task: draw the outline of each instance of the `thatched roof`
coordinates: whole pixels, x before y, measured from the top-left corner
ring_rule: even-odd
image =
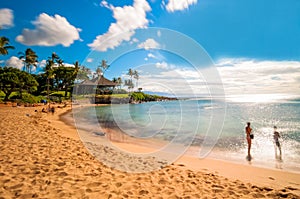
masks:
[[[81,85],[96,85],[96,83],[91,81],[92,80],[87,79],[89,80],[85,80],[78,84]]]
[[[113,82],[109,80],[103,76],[99,76],[101,77],[97,77],[91,80],[85,80],[78,85],[91,86],[108,86],[112,87],[113,86],[117,86],[117,83]]]

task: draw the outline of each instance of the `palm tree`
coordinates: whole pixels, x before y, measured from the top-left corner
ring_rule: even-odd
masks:
[[[49,98],[50,90],[50,79],[53,79],[55,75],[54,72],[53,67],[55,63],[56,62],[61,59],[59,57],[54,51],[51,56],[50,58],[49,56],[47,62],[46,60],[45,74],[47,78],[47,94],[49,102],[50,100],[50,96]],[[49,109],[50,107],[50,102],[49,104]]]
[[[121,88],[121,86],[123,82],[122,83],[122,78],[120,77],[117,78],[117,83],[119,87],[120,90]]]
[[[91,70],[88,68],[84,66],[81,66],[81,70],[87,74],[87,75],[91,75]]]
[[[91,75],[91,70],[88,68],[84,66],[79,66],[79,69],[77,73],[76,79],[79,80],[84,80],[89,79],[89,75]],[[75,62],[74,66],[76,64]]]
[[[96,72],[98,75],[99,78],[99,74],[101,76],[104,76],[104,74],[106,71],[110,66],[111,65],[108,65],[106,60],[102,60],[101,63],[97,68]]]
[[[74,78],[75,79],[79,70],[80,70],[80,65],[78,61],[77,60],[74,64],[73,62],[74,68],[74,70],[72,74],[72,78]]]
[[[130,93],[130,89],[133,89],[134,85],[131,79],[127,80],[125,80],[125,84],[124,82],[125,86],[128,86],[129,93]]]
[[[129,74],[131,81],[134,74],[134,71],[130,68],[127,73],[128,76]]]
[[[130,68],[129,67],[127,74],[128,75],[130,76],[130,81],[127,82],[127,83],[129,86],[129,88],[133,89],[134,85],[132,79],[132,78],[134,75],[134,70],[133,70]]]
[[[29,73],[31,73],[31,66],[36,67],[37,65],[38,59],[37,61],[38,56],[36,54],[31,48],[27,48],[25,52],[26,53],[20,52],[19,53],[21,56],[18,58],[21,59],[24,63],[24,70],[28,72]]]
[[[138,86],[139,74],[137,70],[135,70],[133,71],[134,79],[136,79],[136,86],[138,89]]]
[[[102,71],[100,67],[98,66],[96,70],[96,75],[99,77],[97,78],[101,77]]]
[[[13,46],[9,45],[9,39],[5,37],[0,37],[0,54],[2,55],[6,55],[8,54],[8,50],[11,49],[15,49]]]
[[[125,80],[125,85],[127,85],[130,92],[130,89],[133,89],[134,87],[134,85],[132,81],[132,77],[134,76],[134,71],[130,68],[129,67],[127,74],[128,75],[130,76],[130,79],[126,81]]]
[[[105,72],[110,66],[111,65],[108,65],[106,60],[102,60],[99,66],[97,67],[96,72],[95,74],[94,72],[93,78],[94,80],[94,75],[96,75],[98,80],[98,83],[102,77],[103,77]],[[98,90],[98,85],[97,88]]]
[[[117,87],[118,85],[120,90],[121,88],[122,81],[121,77],[116,78],[115,76],[112,80],[112,82],[116,83],[117,85]]]
[[[62,66],[64,66],[64,62],[63,64],[64,61],[58,57],[56,60],[57,63],[59,67]],[[57,56],[57,55],[56,54],[56,56]]]

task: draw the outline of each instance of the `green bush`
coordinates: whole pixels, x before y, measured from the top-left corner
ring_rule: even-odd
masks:
[[[25,92],[22,96],[22,97],[21,101],[25,103],[31,103],[29,104],[38,103],[37,99],[36,101],[36,97],[30,94],[26,93]]]
[[[4,92],[2,91],[0,91],[0,98],[4,98],[5,96]]]
[[[141,92],[135,92],[131,94],[131,98],[135,101],[143,101],[147,98],[145,98],[145,94]]]
[[[170,100],[172,100],[170,99],[174,100],[177,98],[170,98],[162,96],[146,94],[142,92],[134,92],[129,96],[131,96],[131,100],[139,102],[137,101],[141,101],[146,102],[153,101]]]
[[[42,96],[35,96],[28,93],[22,93],[22,99],[20,99],[20,96],[17,93],[13,94],[10,98],[10,100],[18,102],[27,103],[28,103],[32,104],[41,102],[42,98],[43,99],[45,98]]]

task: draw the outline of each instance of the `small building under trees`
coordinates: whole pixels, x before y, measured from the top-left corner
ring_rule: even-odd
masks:
[[[110,94],[114,91],[113,90],[118,84],[114,82],[109,80],[103,76],[99,76],[101,77],[97,77],[91,80],[85,80],[82,82],[76,85],[76,94],[80,95],[81,94]]]

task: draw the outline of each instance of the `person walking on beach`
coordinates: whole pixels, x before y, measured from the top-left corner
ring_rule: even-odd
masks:
[[[248,154],[247,159],[250,160],[251,160],[251,156],[250,152],[251,148],[251,143],[252,143],[251,139],[253,139],[252,128],[250,126],[250,122],[247,122],[247,126],[245,127],[246,137],[248,145]]]
[[[55,107],[53,106],[52,105],[51,110],[52,115],[54,115],[55,111]]]
[[[278,131],[277,132],[277,128],[278,127],[274,126],[274,132],[273,136],[275,145],[275,158],[279,158],[281,160],[282,155],[280,142],[279,141],[280,135]],[[279,156],[277,156],[277,147],[279,151]]]

